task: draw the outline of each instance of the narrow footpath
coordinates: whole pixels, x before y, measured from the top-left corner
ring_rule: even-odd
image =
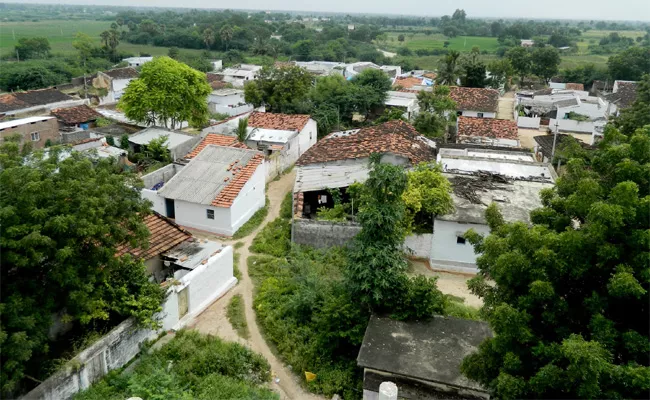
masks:
[[[270,387],[279,393],[282,399],[325,399],[305,391],[301,386],[296,375],[275,356],[262,336],[256,320],[256,316],[253,307],[253,284],[248,274],[248,268],[247,261],[250,254],[248,249],[253,239],[264,226],[278,217],[282,201],[287,193],[292,190],[295,178],[295,170],[268,184],[267,193],[270,202],[268,215],[260,226],[248,236],[238,241],[225,241],[221,238],[197,234],[196,236],[210,238],[232,245],[237,242],[241,242],[245,245],[235,251],[240,254],[239,267],[242,277],[238,284],[223,297],[216,301],[201,314],[188,326],[203,333],[219,336],[223,339],[240,343],[263,355],[269,362],[273,377]],[[231,326],[226,316],[226,309],[231,297],[237,294],[241,294],[244,300],[246,320],[250,334],[249,339],[244,339],[238,336]],[[296,371],[300,376],[303,371]]]
[[[510,120],[514,120],[514,100],[515,92],[511,91],[512,92],[506,92],[503,97],[499,97],[497,114],[496,118],[499,119]]]

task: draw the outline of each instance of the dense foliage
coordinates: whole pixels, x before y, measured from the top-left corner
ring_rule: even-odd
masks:
[[[440,85],[436,85],[432,92],[420,91],[417,95],[418,103],[420,110],[413,123],[414,126],[420,134],[430,138],[437,138],[441,137],[446,140],[448,129],[451,125],[455,123],[455,116],[456,104],[450,96],[450,90],[448,86]]]
[[[138,78],[130,82],[119,102],[120,107],[129,119],[148,124],[162,124],[166,127],[179,127],[183,121],[187,121],[192,127],[202,128],[208,121],[207,95],[211,92],[211,88],[207,82],[205,75],[184,64],[167,57],[159,57],[143,66]]]
[[[466,235],[480,255],[476,261],[481,274],[470,282],[470,289],[484,300],[483,311],[496,335],[480,345],[479,352],[465,359],[462,369],[467,376],[485,385],[499,398],[642,398],[650,391],[650,334],[647,317],[650,311],[650,125],[626,135],[609,126],[598,150],[570,160],[563,175],[555,182],[557,186],[542,193],[543,208],[531,212],[532,228],[523,223],[505,224],[497,212],[487,216],[493,233],[485,238],[474,233]]]
[[[402,196],[406,206],[406,221],[408,221],[408,226],[417,231],[424,231],[430,234],[433,230],[433,220],[436,216],[447,214],[454,210],[453,200],[451,196],[452,188],[450,182],[442,174],[442,167],[438,164],[420,163],[412,170],[407,173],[408,181],[407,188]]]
[[[306,69],[295,66],[275,68],[266,67],[261,70],[255,81],[248,82],[245,87],[245,96],[246,102],[250,103],[257,107],[263,104],[266,106],[268,112],[285,113],[299,113],[307,111],[309,106],[306,102],[307,96],[312,85],[313,77]]]
[[[270,366],[262,356],[239,344],[226,342],[214,336],[204,335],[194,331],[181,330],[175,333],[174,337],[159,349],[141,355],[133,370],[128,372],[114,371],[87,390],[75,395],[75,400],[121,400],[133,397],[139,397],[145,399],[174,399],[185,400],[242,399],[275,400],[280,397],[263,385],[270,380]]]
[[[38,152],[23,158],[17,142],[6,142],[0,149],[0,223],[3,227],[0,239],[2,249],[0,306],[1,316],[0,345],[2,349],[1,389],[3,393],[18,392],[23,374],[40,375],[49,351],[48,331],[53,322],[53,314],[63,314],[62,320],[88,329],[134,316],[140,322],[150,326],[157,325],[151,316],[159,310],[164,294],[155,283],[150,283],[144,265],[126,256],[115,258],[117,246],[126,242],[145,245],[148,232],[141,218],[150,211],[135,189],[141,184],[135,176],[117,173],[121,170],[114,160],[102,160],[94,165],[86,158],[75,152],[65,159],[59,159],[57,149],[51,147],[49,157]]]

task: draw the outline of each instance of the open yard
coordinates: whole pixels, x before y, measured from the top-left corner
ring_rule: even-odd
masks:
[[[444,41],[450,41],[448,49],[463,51],[470,51],[473,46],[478,46],[483,51],[494,52],[498,47],[497,38],[491,37],[459,36],[452,39],[440,34],[435,34],[427,35],[423,33],[404,33],[405,38],[404,42],[399,42],[398,37],[401,33],[393,32],[388,32],[389,41],[387,46],[394,49],[404,45],[412,50],[425,49],[440,49],[444,48]],[[390,38],[394,39],[391,42]]]
[[[69,54],[75,52],[72,43],[77,32],[86,33],[94,39],[98,46],[100,42],[100,33],[110,28],[110,21],[80,20],[76,21],[64,20],[50,20],[35,22],[4,22],[0,24],[0,57],[13,52],[14,46],[21,37],[34,37],[38,36],[45,37],[49,40],[53,53]],[[122,42],[118,47],[119,51],[135,54],[145,53],[157,56],[167,54],[168,48],[145,45],[138,45]],[[199,54],[202,50],[186,49],[181,49],[181,53],[192,53]]]

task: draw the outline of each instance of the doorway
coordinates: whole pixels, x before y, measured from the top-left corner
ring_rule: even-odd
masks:
[[[175,210],[174,201],[173,199],[169,199],[165,198],[166,215],[167,217],[173,219],[175,218]]]

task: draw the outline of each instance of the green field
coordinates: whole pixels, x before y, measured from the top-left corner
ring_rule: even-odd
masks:
[[[578,54],[586,54],[588,50],[588,45],[597,45],[602,37],[608,36],[611,33],[616,32],[622,37],[629,37],[635,39],[640,36],[644,36],[646,31],[620,31],[598,30],[589,30],[591,31],[584,32],[581,37],[581,40],[577,42],[578,50]]]
[[[100,45],[100,33],[110,28],[110,21],[103,21],[81,20],[76,21],[60,20],[49,20],[51,21],[28,22],[14,22],[0,23],[0,57],[13,52],[14,46],[21,37],[45,37],[49,40],[53,54],[70,54],[75,52],[72,42],[77,32],[86,33],[94,39],[97,45]],[[145,45],[138,45],[122,42],[118,47],[119,51],[136,54],[146,53],[156,56],[167,54],[168,48]],[[199,54],[202,50],[186,49],[181,49],[181,53]]]
[[[483,51],[494,52],[498,47],[498,42],[496,38],[492,37],[461,36],[453,38],[448,38],[440,34],[425,35],[424,33],[410,33],[404,34],[405,38],[404,42],[399,42],[398,37],[401,33],[393,32],[388,32],[389,41],[388,47],[394,49],[404,46],[412,50],[425,49],[440,49],[444,48],[444,41],[450,41],[448,49],[462,51],[470,51],[472,47],[477,46]]]

